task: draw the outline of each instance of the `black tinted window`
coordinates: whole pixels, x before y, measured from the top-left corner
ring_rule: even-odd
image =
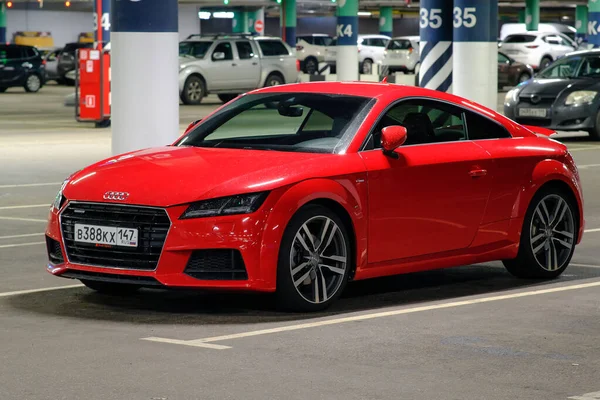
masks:
[[[179,56],[192,56],[196,58],[203,58],[206,54],[208,50],[213,43],[212,41],[200,41],[196,42],[183,42],[179,43]]]
[[[232,60],[233,58],[233,54],[232,50],[231,43],[227,42],[223,42],[223,43],[218,44],[215,48],[212,54],[212,57],[213,61],[217,61]],[[224,58],[220,58],[216,57],[217,53],[222,53],[224,54]]]
[[[521,34],[518,34],[514,35],[509,35],[509,36],[505,38],[504,42],[507,43],[526,43],[533,42],[536,38],[536,36],[532,35]]]
[[[498,53],[498,63],[502,64],[507,63],[510,61],[508,57],[505,55],[501,53]]]
[[[412,48],[412,44],[409,40],[401,39],[397,39],[389,42],[388,49],[393,50],[407,50]]]
[[[466,118],[468,133],[468,138],[471,140],[495,139],[511,137],[508,131],[499,124],[492,121],[487,118],[472,112],[467,112]]]
[[[326,46],[331,46],[333,41],[332,38],[321,36],[317,37],[314,37],[314,43],[315,45]]]
[[[386,47],[388,41],[384,39],[376,38],[372,39],[370,39],[370,44],[371,46],[380,47]]]
[[[254,54],[252,48],[251,43],[247,41],[242,41],[244,42],[236,42],[236,46],[238,53],[240,59],[250,59],[254,57]]]
[[[275,40],[260,40],[256,42],[258,42],[262,52],[264,56],[271,56],[288,55],[289,53],[287,49],[281,41]]]
[[[311,44],[313,44],[313,37],[311,36],[297,36],[296,41],[297,44],[300,40],[303,40],[308,43]]]
[[[35,49],[30,47],[31,48],[26,48],[26,57],[31,58],[37,57],[39,54]]]
[[[4,47],[0,47],[0,60],[11,60],[23,58],[21,51],[21,48],[16,46],[8,46]]]

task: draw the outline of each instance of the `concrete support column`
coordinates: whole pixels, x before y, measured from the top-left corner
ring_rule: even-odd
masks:
[[[575,27],[577,31],[576,36],[577,38],[582,39],[586,37],[588,21],[588,5],[576,5],[576,20]]]
[[[525,9],[520,9],[518,12],[518,22],[521,23],[525,23],[526,19],[526,13]]]
[[[540,16],[540,11],[539,0],[526,0],[526,6],[525,19],[526,29],[529,31],[536,31],[538,28]]]
[[[385,35],[392,37],[393,35],[393,11],[392,7],[386,6],[380,8],[380,17],[379,22],[380,30],[380,34]]]
[[[112,0],[112,40],[111,44],[112,98],[112,153],[117,154],[143,148],[167,145],[175,141],[179,135],[178,38],[178,0],[147,0],[139,2]],[[135,65],[144,65],[137,69]]]
[[[359,80],[359,62],[357,41],[358,35],[358,0],[346,0],[338,2],[337,11],[337,23],[336,27],[337,43],[337,54],[336,59],[337,81],[355,81]]]
[[[594,47],[600,47],[600,2],[593,0],[589,0],[588,7],[588,22],[587,27],[588,43],[593,44]]]
[[[94,30],[95,40],[97,48],[103,47],[102,43],[109,43],[110,41],[111,22],[110,13],[111,0],[94,0],[94,10],[93,14],[94,24]]]
[[[453,93],[483,105],[491,109],[495,109],[497,101],[497,60],[498,0],[455,0],[453,14],[454,41],[453,84]]]
[[[453,33],[453,27],[452,2],[447,0],[421,0],[420,5],[420,18],[419,22],[420,30],[420,59],[419,86],[445,92],[452,92],[453,46],[452,47]]]
[[[244,11],[234,11],[234,17],[232,20],[232,33],[240,33],[249,32],[248,27],[248,12]]]
[[[297,23],[296,8],[296,0],[282,0],[280,17],[281,21],[281,35],[284,40],[290,47],[295,48],[296,44],[296,27]]]
[[[4,2],[0,2],[0,43],[5,43],[7,42],[6,35],[6,8]]]

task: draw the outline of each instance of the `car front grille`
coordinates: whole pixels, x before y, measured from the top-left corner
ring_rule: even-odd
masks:
[[[61,224],[67,257],[70,262],[92,266],[138,270],[154,270],[157,266],[171,223],[167,214],[164,209],[113,204],[95,203],[79,203],[75,202],[69,204],[61,214]],[[74,241],[74,227],[76,223],[100,226],[131,228],[138,230],[138,246],[134,248],[117,246],[109,247],[105,246],[101,247],[91,243],[83,243]]]
[[[532,106],[536,107],[545,108],[550,108],[554,103],[556,99],[556,97],[541,97],[535,100],[538,100],[536,101],[532,101],[531,96],[522,96],[524,97],[519,97],[519,104],[522,105]]]
[[[204,280],[245,280],[248,278],[243,258],[238,250],[218,249],[209,249],[207,250],[197,250],[193,252],[189,259],[184,272],[188,275],[194,278]]]
[[[48,256],[50,262],[55,265],[59,264],[64,263],[64,259],[60,244],[59,242],[47,236],[46,237],[46,241]]]

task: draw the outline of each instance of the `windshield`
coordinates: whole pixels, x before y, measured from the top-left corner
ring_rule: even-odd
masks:
[[[246,95],[227,105],[181,139],[176,145],[183,146],[211,147],[329,153],[339,150],[353,138],[360,124],[374,103],[374,99],[363,97],[313,93],[271,93]]]
[[[388,49],[393,50],[405,50],[412,49],[412,45],[410,40],[404,39],[393,39],[395,40],[391,40],[388,44]]]
[[[179,43],[179,56],[191,56],[197,58],[203,58],[206,54],[213,42],[211,41],[198,41],[194,42],[183,42]]]

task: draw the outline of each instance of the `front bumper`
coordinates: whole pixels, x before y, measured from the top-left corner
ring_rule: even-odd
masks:
[[[594,128],[596,115],[598,111],[595,106],[591,105],[575,106],[565,106],[556,102],[549,104],[544,103],[536,105],[525,102],[518,101],[504,104],[504,112],[505,116],[521,124],[543,127],[554,130],[567,131],[577,131],[588,130]],[[547,116],[543,117],[523,116],[521,109],[534,109],[545,110]]]
[[[250,214],[179,220],[180,215],[185,211],[187,205],[165,208],[171,223],[155,269],[133,269],[129,266],[119,267],[112,266],[108,267],[98,266],[102,262],[84,264],[79,261],[73,262],[76,252],[68,239],[68,227],[60,216],[70,204],[64,204],[60,212],[50,211],[46,237],[49,260],[47,271],[56,276],[75,279],[84,279],[137,284],[144,286],[172,288],[196,288],[230,290],[264,291],[270,292],[275,290],[275,278],[278,247],[277,243],[265,243],[263,239],[264,230],[270,228],[267,223],[269,206],[269,198],[257,212]],[[112,225],[109,221],[105,225]]]

